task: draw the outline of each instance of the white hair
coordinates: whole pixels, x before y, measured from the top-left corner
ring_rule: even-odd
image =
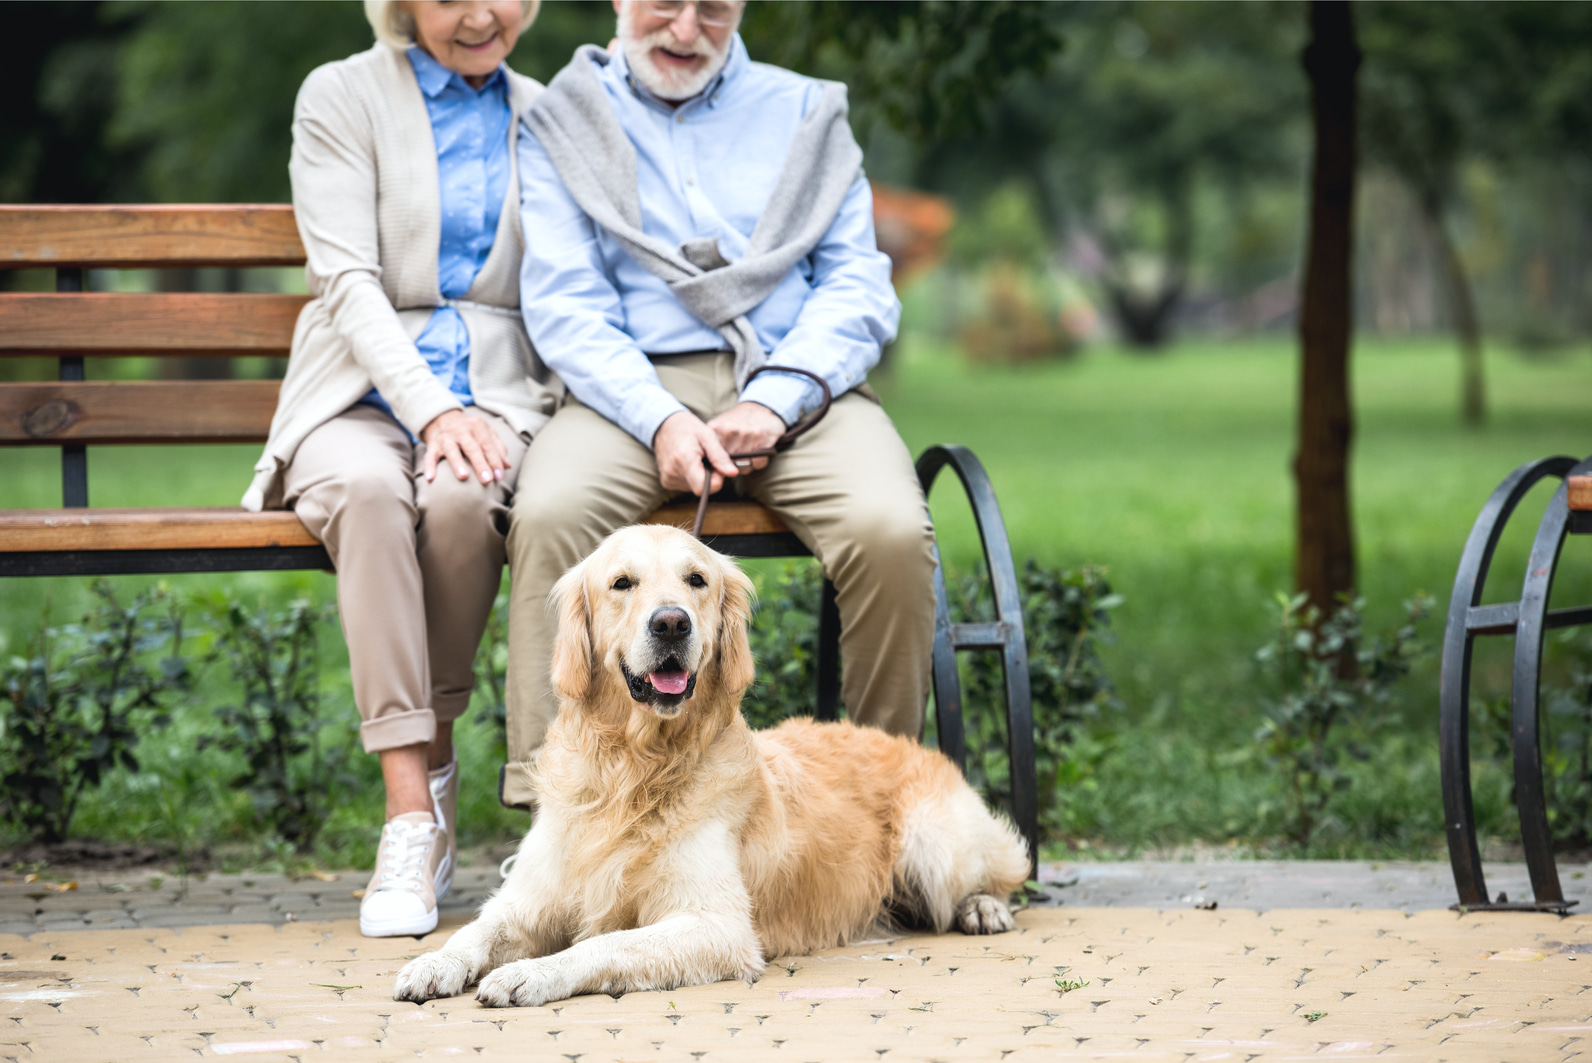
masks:
[[[378,41],[396,50],[405,50],[414,45],[415,25],[413,17],[400,0],[364,0],[365,15]],[[530,27],[539,12],[540,0],[520,0],[523,16],[520,28],[521,33]]]

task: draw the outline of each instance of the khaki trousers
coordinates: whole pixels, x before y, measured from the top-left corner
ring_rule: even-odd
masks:
[[[355,701],[362,718],[361,739],[367,753],[433,741],[437,722],[457,719],[467,707],[474,684],[473,661],[500,583],[510,496],[527,444],[499,417],[472,407],[466,412],[489,423],[510,452],[505,479],[487,487],[474,478],[460,482],[444,460],[429,484],[423,474],[426,445],[413,442],[390,416],[368,405],[356,405],[308,434],[285,473],[285,502],[325,545],[336,568],[339,611],[348,648]]]
[[[855,390],[837,399],[824,420],[763,470],[741,477],[740,490],[780,515],[812,552],[836,587],[841,622],[842,696],[849,719],[910,737],[920,736],[929,683],[934,616],[932,523],[908,451],[881,406]],[[511,583],[507,701],[509,766],[503,781],[503,800],[510,805],[530,805],[528,769],[558,708],[549,673],[556,622],[546,606],[554,582],[615,529],[638,521],[667,499],[652,452],[607,419],[571,399],[538,434],[524,462],[508,538]],[[663,386],[704,421],[734,406],[739,398],[730,354],[660,356],[654,363]]]

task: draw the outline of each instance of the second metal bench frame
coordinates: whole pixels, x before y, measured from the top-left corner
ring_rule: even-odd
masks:
[[[1592,623],[1592,605],[1548,610],[1554,576],[1568,532],[1592,533],[1592,513],[1569,509],[1569,477],[1592,475],[1592,458],[1582,461],[1560,456],[1521,465],[1500,484],[1483,507],[1466,543],[1453,588],[1444,639],[1440,684],[1440,754],[1446,835],[1459,901],[1454,907],[1466,910],[1567,912],[1577,901],[1565,899],[1557,870],[1546,808],[1540,742],[1539,702],[1543,636],[1549,630]],[[1473,642],[1482,636],[1513,636],[1514,652],[1511,692],[1511,734],[1516,800],[1526,860],[1534,897],[1530,901],[1489,897],[1483,874],[1470,783],[1469,704]],[[1519,599],[1514,601],[1481,605],[1494,553],[1508,521],[1527,492],[1549,476],[1564,479],[1549,500],[1532,546]]]

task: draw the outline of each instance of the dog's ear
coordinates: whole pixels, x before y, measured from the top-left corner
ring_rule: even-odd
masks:
[[[717,641],[722,683],[726,690],[738,693],[749,687],[755,678],[754,662],[749,643],[748,629],[754,597],[753,584],[734,561],[726,559],[722,562],[723,590],[720,603],[720,624]]]
[[[586,698],[591,684],[592,654],[588,605],[583,570],[585,565],[578,565],[563,576],[554,587],[549,597],[551,607],[557,618],[557,629],[551,666],[551,678],[554,688],[569,699],[580,700]]]

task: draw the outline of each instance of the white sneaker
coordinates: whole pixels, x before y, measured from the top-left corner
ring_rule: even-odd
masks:
[[[447,859],[447,847],[438,823],[432,815],[421,812],[402,814],[384,825],[377,855],[376,866],[360,905],[360,926],[362,934],[369,937],[420,935],[435,930],[438,921],[437,884],[445,877],[451,882],[451,864]]]
[[[446,836],[446,855],[437,879],[436,898],[440,902],[450,889],[457,860],[457,832],[455,820],[459,789],[459,775],[456,757],[446,767],[429,772],[428,784],[433,799],[437,822]]]

